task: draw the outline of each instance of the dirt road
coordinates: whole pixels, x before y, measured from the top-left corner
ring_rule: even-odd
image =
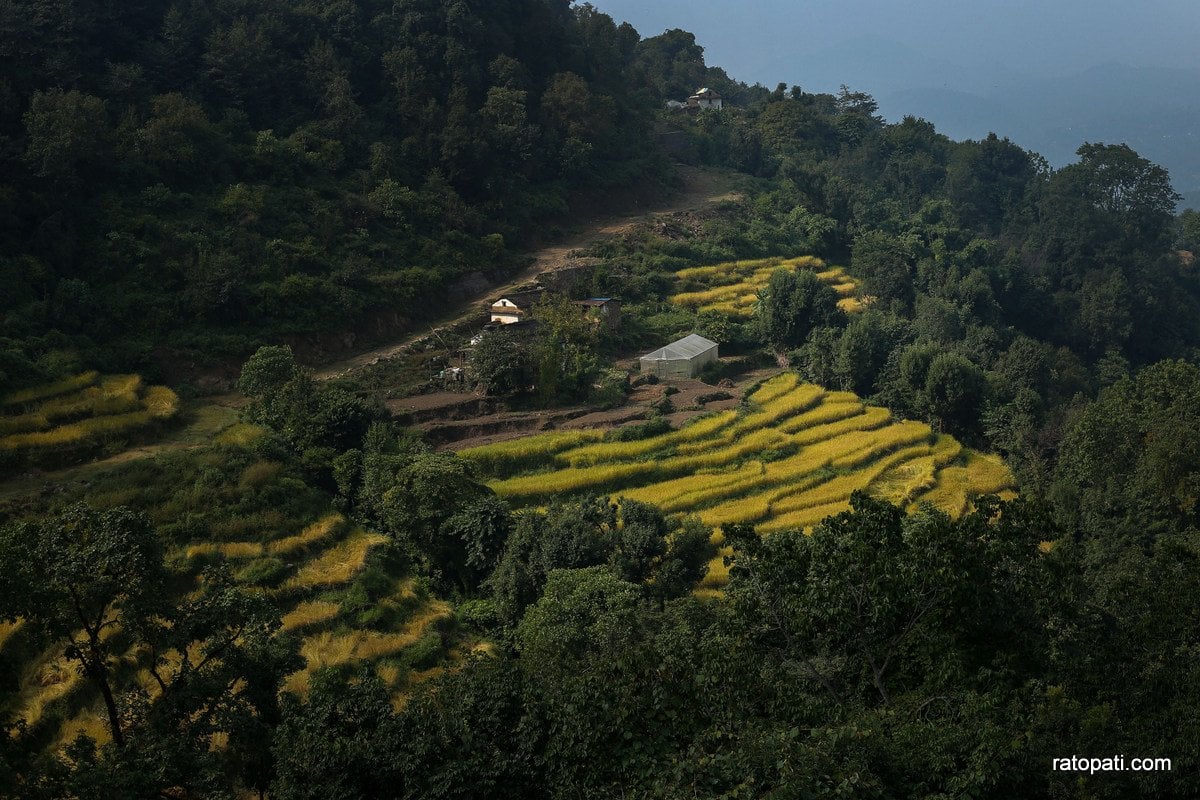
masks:
[[[468,319],[488,300],[515,287],[532,282],[541,273],[561,269],[569,263],[571,253],[611,236],[622,234],[658,216],[703,209],[739,197],[732,173],[681,166],[677,170],[683,185],[674,196],[660,204],[635,210],[631,213],[599,215],[574,221],[580,229],[563,240],[536,250],[530,265],[506,282],[464,302],[454,311],[431,326],[411,333],[397,341],[327,365],[316,372],[316,377],[323,380],[338,378],[397,354],[410,344],[428,335],[430,330]],[[0,498],[29,494],[45,486],[86,479],[97,471],[130,461],[203,445],[237,421],[238,398],[226,396],[196,401],[186,411],[191,422],[159,441],[136,447],[97,461],[53,471],[31,469],[28,473],[5,479]]]
[[[680,166],[678,170],[682,185],[678,193],[662,204],[628,213],[595,217],[584,221],[582,230],[557,243],[542,248],[532,254],[533,259],[529,266],[507,281],[463,302],[457,309],[431,325],[410,333],[396,341],[322,367],[315,372],[317,379],[328,380],[343,377],[357,370],[394,356],[435,329],[453,325],[478,314],[478,309],[494,297],[534,281],[539,274],[563,268],[569,263],[571,253],[609,237],[627,232],[639,225],[658,216],[703,209],[725,201],[737,199],[740,195],[734,188],[734,177],[729,173],[714,170]]]

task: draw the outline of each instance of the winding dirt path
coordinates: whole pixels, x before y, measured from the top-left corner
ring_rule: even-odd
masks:
[[[741,195],[734,187],[735,179],[732,173],[709,169],[681,166],[676,168],[682,184],[679,191],[667,201],[629,213],[602,215],[583,221],[583,229],[563,240],[535,251],[531,263],[507,281],[461,303],[457,309],[426,328],[409,333],[402,339],[326,365],[314,372],[319,380],[328,380],[344,377],[362,368],[397,355],[414,342],[427,336],[434,330],[465,321],[478,314],[478,309],[492,298],[532,282],[542,273],[561,269],[570,263],[572,252],[589,246],[606,238],[631,231],[637,226],[658,216],[700,210],[725,201],[740,199]]]

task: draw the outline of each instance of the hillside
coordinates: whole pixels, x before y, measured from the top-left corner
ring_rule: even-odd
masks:
[[[0,772],[0,796],[32,800],[622,800],[626,798],[1012,798],[1193,800],[1200,761],[1200,539],[1200,214],[1180,214],[1168,171],[1128,146],[1078,142],[1078,160],[1056,168],[1007,137],[957,141],[914,115],[890,123],[869,93],[743,84],[708,62],[694,35],[675,27],[648,39],[589,5],[558,0],[140,0],[119,4],[17,0],[0,7]],[[1061,766],[1068,753],[1152,756],[1146,769]],[[517,287],[516,310],[490,322],[484,304]],[[722,107],[679,104],[705,86]]]
[[[380,338],[404,332],[437,315],[480,278],[497,282],[517,270],[517,254],[549,218],[565,217],[574,197],[640,181],[648,188],[665,176],[665,164],[649,138],[652,106],[639,90],[645,79],[636,33],[598,14],[574,14],[563,4],[530,0],[397,6],[376,0],[334,6],[306,3],[121,3],[71,15],[43,14],[24,0],[11,6],[4,40],[22,44],[0,50],[3,215],[0,312],[6,319],[0,382],[21,385],[57,377],[55,357],[177,374],[179,360],[208,364],[246,357],[262,340],[322,333]]]

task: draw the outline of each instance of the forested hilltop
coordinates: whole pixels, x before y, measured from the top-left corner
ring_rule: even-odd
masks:
[[[651,38],[568,0],[210,0],[114,3],[14,0],[0,6],[0,796],[24,800],[566,798],[1194,798],[1200,754],[1200,332],[1200,214],[1178,215],[1166,172],[1120,143],[1080,143],[1078,162],[1057,171],[1001,136],[955,143],[918,118],[885,124],[870,94],[743,85],[707,63],[692,34],[676,29]],[[703,208],[646,218],[588,246],[574,287],[543,292],[532,325],[446,327],[374,364],[323,378],[290,342],[309,335],[394,336],[455,313],[466,285],[512,277],[528,247],[587,201],[677,188],[679,173],[715,175],[738,190]],[[638,375],[635,357],[693,331],[719,344],[721,358],[687,382]],[[1170,769],[1094,773],[1054,769],[1054,758],[1170,758]],[[217,364],[238,377],[218,393],[186,380]],[[722,95],[723,108],[668,108],[705,86]],[[620,326],[588,315],[612,296],[623,301]],[[452,452],[473,427],[484,442]]]
[[[446,305],[447,289],[474,272],[493,279],[513,270],[513,251],[546,219],[566,212],[569,194],[665,176],[666,164],[648,132],[663,89],[676,95],[708,74],[695,58],[679,67],[672,41],[641,41],[632,27],[563,0],[376,2],[215,1],[99,3],[19,0],[5,4],[0,45],[0,311],[4,316],[0,382],[26,383],[63,370],[62,360],[81,359],[91,366],[141,366],[179,354],[202,361],[248,354],[261,341],[311,331],[403,331]]]

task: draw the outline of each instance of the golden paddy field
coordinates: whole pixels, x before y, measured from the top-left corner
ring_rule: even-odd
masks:
[[[61,381],[9,394],[0,398],[0,452],[32,453],[87,446],[129,434],[175,416],[179,409],[179,397],[166,386],[145,386],[139,375],[101,375],[95,371],[88,371]]]
[[[886,409],[866,405],[855,395],[801,383],[793,372],[770,378],[747,397],[745,407],[702,417],[677,430],[636,441],[602,441],[598,431],[554,432],[461,451],[459,455],[474,462],[486,476],[489,487],[516,507],[542,505],[556,497],[589,492],[654,503],[668,513],[695,514],[706,524],[751,523],[764,533],[787,528],[809,529],[826,517],[848,509],[851,494],[858,489],[909,508],[925,501],[955,517],[965,512],[975,497],[993,493],[1010,496],[1015,480],[999,457],[965,449],[951,436],[935,433],[926,423],[895,420]],[[717,588],[725,582],[720,557],[711,565],[706,587]]]
[[[352,663],[369,663],[393,690],[395,702],[403,703],[411,686],[442,669],[413,664],[412,647],[420,645],[441,652],[439,625],[450,618],[450,605],[430,595],[411,578],[395,579],[390,593],[372,605],[387,612],[396,621],[385,629],[358,620],[354,609],[347,610],[347,591],[366,566],[372,550],[385,544],[386,538],[352,525],[339,514],[331,512],[294,532],[272,538],[222,542],[198,542],[169,557],[187,559],[198,567],[206,560],[220,558],[227,562],[236,577],[266,557],[283,561],[285,578],[261,582],[241,581],[271,597],[279,607],[284,631],[298,637],[306,666],[286,679],[284,688],[304,695],[317,668]],[[75,663],[63,657],[63,643],[56,643],[34,655],[22,665],[18,689],[4,716],[23,720],[32,729],[45,728],[58,746],[66,746],[81,732],[105,742],[109,737],[106,718],[91,686],[81,675]],[[153,698],[158,689],[143,662],[144,654],[121,643],[119,629],[110,629],[119,656],[113,666],[117,673],[128,676]],[[23,624],[0,622],[0,654],[20,635]]]
[[[671,296],[670,302],[697,311],[715,311],[738,317],[748,317],[753,315],[760,291],[766,286],[775,269],[813,270],[821,281],[831,286],[839,296],[838,306],[848,313],[862,309],[863,301],[856,297],[858,282],[847,274],[842,267],[826,265],[824,261],[813,256],[801,256],[789,259],[774,258],[738,261],[683,269],[675,273],[675,277],[686,290]]]

